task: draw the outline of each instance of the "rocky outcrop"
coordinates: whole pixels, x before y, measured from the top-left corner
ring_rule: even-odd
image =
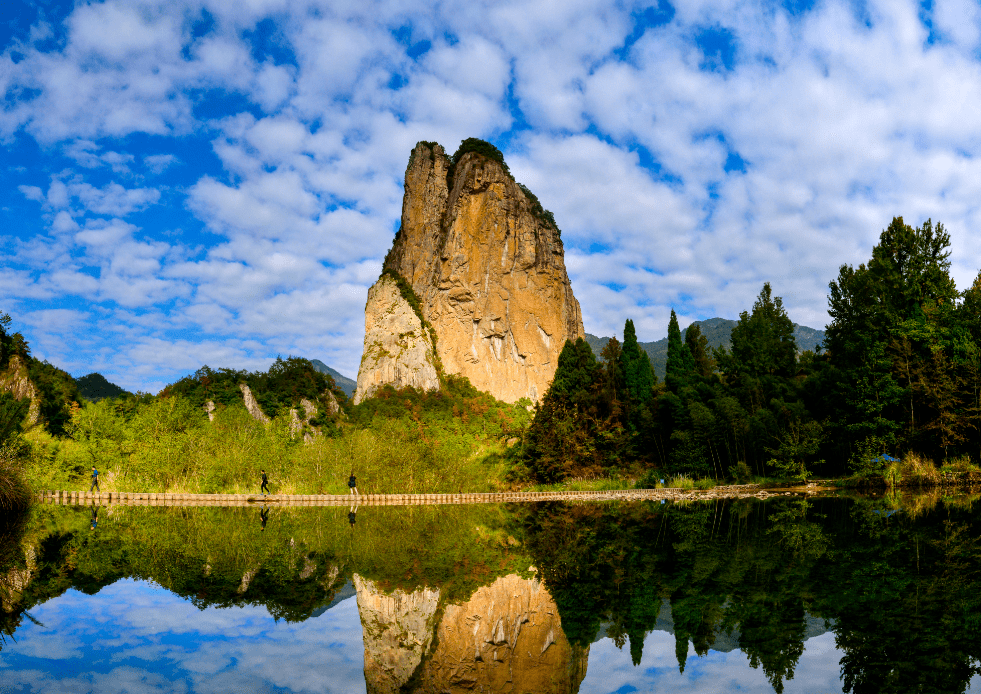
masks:
[[[569,694],[577,691],[586,673],[588,650],[574,649],[563,633],[557,605],[539,581],[510,575],[481,588],[463,605],[447,605],[438,627],[434,652],[423,664],[418,691],[435,692],[458,692],[485,691],[506,693],[533,692],[541,694]]]
[[[257,401],[253,395],[248,385],[241,383],[240,388],[243,395],[244,403],[249,413],[254,419],[263,423],[269,423],[270,419],[262,411]]]
[[[365,673],[368,694],[393,694],[397,692],[470,692],[474,691],[555,694],[576,693],[586,673],[588,649],[574,649],[564,635],[557,606],[540,581],[510,575],[476,591],[466,603],[445,605],[437,624],[439,592],[422,589],[409,594],[398,590],[389,595],[379,592],[373,583],[355,576],[365,642]]]
[[[328,390],[324,393],[324,397],[326,404],[327,414],[332,416],[339,413],[341,409],[334,393]],[[307,420],[318,413],[315,407],[309,400],[302,399],[300,404],[304,409],[307,414]]]
[[[398,389],[409,386],[422,390],[439,389],[436,354],[431,335],[413,308],[403,296],[396,281],[384,274],[369,291],[366,309],[364,349],[353,402],[357,404],[374,393],[382,385],[389,384]]]
[[[408,594],[398,589],[389,594],[380,591],[372,581],[355,574],[353,580],[357,593],[357,603],[362,624],[365,649],[364,660],[366,686],[368,694],[397,693],[407,683],[419,666],[432,641],[440,591],[424,588]]]
[[[216,406],[214,402],[209,400],[204,404],[203,408],[206,413],[208,417],[210,422],[214,422]]]
[[[581,314],[564,265],[564,248],[555,222],[532,195],[516,183],[502,164],[475,151],[464,154],[454,166],[441,146],[420,142],[412,153],[406,173],[401,226],[384,267],[406,279],[420,299],[422,316],[435,330],[438,340],[435,346],[445,372],[466,376],[474,386],[510,403],[526,396],[535,402],[543,396],[553,376],[564,341],[584,336]],[[362,382],[376,384],[386,382],[371,360],[363,360],[357,387],[362,393]],[[377,321],[370,292],[365,325]]]
[[[37,553],[33,544],[25,549],[25,568],[11,568],[4,573],[0,573],[0,608],[3,612],[12,613],[18,609],[22,594],[30,584],[37,568]]]
[[[38,423],[40,416],[40,398],[34,385],[29,378],[27,366],[19,355],[12,355],[6,368],[0,375],[0,389],[10,393],[17,399],[30,398],[30,407],[24,425],[30,427]]]

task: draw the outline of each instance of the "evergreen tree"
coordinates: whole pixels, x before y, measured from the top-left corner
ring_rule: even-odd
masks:
[[[620,357],[621,371],[625,389],[634,401],[640,403],[646,403],[651,399],[656,381],[647,353],[640,348],[632,320],[627,318],[624,329],[624,341]]]
[[[604,465],[596,445],[599,402],[602,369],[597,362],[591,347],[580,337],[575,343],[567,340],[559,357],[555,376],[538,409],[526,435],[523,456],[524,461],[533,476],[540,481],[551,482],[562,480],[573,474],[596,474]]]
[[[669,390],[676,393],[686,385],[690,376],[695,370],[694,360],[691,353],[683,341],[676,314],[672,308],[668,330],[668,345],[666,367],[666,376],[665,380]]]
[[[622,356],[622,346],[615,336],[610,338],[601,352],[601,357],[604,361],[606,396],[611,403],[618,402],[623,395],[624,389],[624,383],[621,360]]]
[[[696,324],[692,324],[686,329],[684,337],[685,344],[692,356],[694,369],[695,373],[703,377],[707,377],[711,376],[715,369],[715,363],[708,352],[707,343],[708,341],[706,336],[702,334],[700,327]]]
[[[929,219],[917,229],[905,224],[899,216],[883,231],[867,265],[841,266],[837,280],[830,283],[829,310],[832,320],[825,333],[832,368],[826,402],[840,456],[864,441],[883,441],[888,449],[914,449],[931,456],[946,456],[952,445],[966,439],[963,404],[947,396],[945,391],[962,389],[962,374],[971,370],[971,355],[978,345],[971,329],[969,311],[955,308],[958,293],[949,272],[949,236],[940,224],[933,226]],[[974,300],[965,295],[965,306]]]

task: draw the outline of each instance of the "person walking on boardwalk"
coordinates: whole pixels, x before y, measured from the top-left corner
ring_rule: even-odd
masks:
[[[269,492],[268,483],[268,479],[265,470],[260,470],[261,474],[261,482],[260,493],[268,494]]]
[[[260,509],[261,532],[265,530],[267,521],[268,519],[269,509],[264,506]]]
[[[348,483],[350,490],[350,494],[354,495],[359,496],[359,493],[356,486],[356,478],[353,470],[352,470]]]
[[[101,490],[99,486],[98,476],[99,474],[97,469],[93,465],[92,470],[92,482],[90,488],[90,492],[95,491],[99,491],[101,494]]]

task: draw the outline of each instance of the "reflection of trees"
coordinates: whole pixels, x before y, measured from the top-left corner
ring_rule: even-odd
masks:
[[[595,639],[602,622],[608,622],[607,633],[621,648],[629,639],[632,661],[639,664],[645,635],[655,628],[663,599],[670,601],[679,667],[683,672],[690,642],[698,654],[703,656],[720,636],[741,629],[740,641],[754,667],[762,667],[778,692],[792,675],[803,648],[806,609],[812,611],[804,584],[815,563],[825,554],[821,528],[809,518],[808,507],[793,507],[789,514],[770,513],[762,504],[754,511],[742,503],[723,502],[685,506],[625,505],[620,507],[540,505],[522,518],[526,540],[544,580],[560,608],[564,630],[572,642],[583,646]],[[780,527],[777,539],[767,531]]]
[[[778,693],[793,675],[804,646],[807,613],[831,620],[839,647],[846,651],[841,663],[844,690],[858,693],[914,691],[962,692],[978,667],[981,645],[981,545],[977,524],[969,512],[952,508],[942,512],[888,515],[863,502],[821,501],[720,502],[685,506],[625,505],[619,507],[543,505],[524,510],[520,519],[530,552],[559,608],[568,639],[583,646],[596,638],[602,623],[620,648],[629,641],[632,660],[639,664],[644,635],[655,628],[663,599],[670,602],[679,668],[684,669],[690,643],[701,656],[722,636],[736,635],[752,666],[761,668]]]
[[[376,581],[385,591],[400,587],[409,592],[422,585],[437,586],[448,599],[467,598],[477,587],[492,583],[498,576],[524,571],[530,563],[517,541],[503,530],[508,516],[504,507],[480,506],[376,508],[359,520],[357,540],[352,542],[346,509],[278,509],[264,531],[255,520],[253,508],[220,508],[114,507],[103,515],[96,531],[91,529],[91,509],[41,506],[33,508],[27,531],[35,556],[29,579],[10,613],[0,610],[1,627],[11,634],[31,607],[73,588],[90,595],[126,576],[152,581],[201,608],[251,605],[264,606],[274,618],[300,622],[325,609],[354,572]],[[25,557],[20,541],[0,539],[0,579],[5,571],[3,561],[22,569]]]
[[[838,647],[846,652],[841,662],[844,690],[850,692],[964,692],[971,677],[981,671],[978,665],[981,652],[981,546],[976,518],[969,512],[953,509],[913,519],[900,513],[890,517],[859,507],[854,513],[860,541],[841,543],[839,559],[830,569],[829,582],[844,588],[824,597],[829,603],[836,602],[836,636]]]
[[[6,638],[12,635],[21,622],[21,611],[14,609],[14,604],[19,596],[19,586],[21,575],[27,569],[22,543],[27,524],[28,513],[23,511],[0,512],[0,650],[4,644]]]

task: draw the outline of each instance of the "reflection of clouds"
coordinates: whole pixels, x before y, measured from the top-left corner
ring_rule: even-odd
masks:
[[[4,647],[0,666],[3,670],[4,691],[93,692],[101,694],[157,692],[227,692],[232,691],[351,692],[364,691],[362,632],[355,599],[345,600],[320,617],[298,624],[276,623],[262,607],[196,610],[191,604],[158,587],[131,580],[121,580],[90,597],[71,590],[31,612],[45,627],[25,623]]]
[[[663,691],[705,694],[738,691],[762,694],[772,694],[773,690],[762,670],[750,668],[747,656],[738,650],[727,653],[711,651],[704,657],[698,657],[690,645],[685,673],[679,673],[675,652],[675,640],[673,635],[655,630],[645,640],[642,661],[638,667],[632,666],[629,648],[618,649],[611,639],[603,639],[591,646],[587,674],[579,691],[584,694],[636,691],[643,692]],[[828,633],[807,640],[793,679],[785,683],[785,694],[842,692],[842,685],[839,676],[840,653],[835,646],[833,634]]]

